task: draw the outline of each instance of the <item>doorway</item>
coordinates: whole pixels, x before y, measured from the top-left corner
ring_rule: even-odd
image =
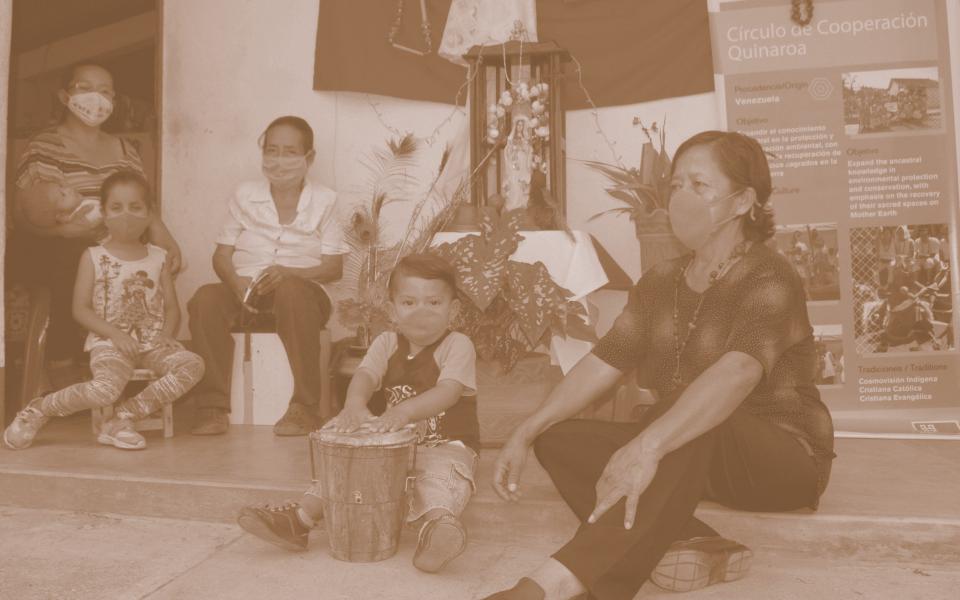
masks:
[[[111,116],[102,126],[102,130],[117,136],[134,147],[141,158],[144,172],[151,184],[156,187],[159,155],[159,114],[160,0],[13,0],[12,15],[6,150],[6,216],[7,246],[4,283],[5,354],[6,378],[4,385],[5,407],[0,412],[5,425],[32,394],[60,387],[77,377],[83,367],[78,364],[61,373],[45,368],[40,333],[36,286],[27,283],[32,264],[31,254],[18,244],[19,233],[13,221],[12,214],[22,156],[32,138],[56,128],[66,110],[57,96],[65,72],[79,62],[93,62],[106,68],[112,74],[116,93]],[[40,351],[40,365],[36,364],[38,346]]]

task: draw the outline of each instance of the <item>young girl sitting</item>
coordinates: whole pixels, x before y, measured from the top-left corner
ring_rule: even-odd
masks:
[[[66,416],[79,411],[113,405],[120,397],[135,368],[151,368],[159,377],[137,395],[116,405],[113,418],[103,423],[97,442],[123,449],[142,449],[146,441],[134,428],[134,423],[180,397],[198,382],[205,369],[200,356],[184,349],[173,337],[179,322],[179,307],[170,271],[165,263],[166,251],[140,241],[150,223],[153,213],[148,182],[139,174],[131,171],[120,171],[107,178],[101,187],[101,208],[109,235],[106,241],[85,251],[81,257],[73,297],[73,317],[89,331],[85,347],[90,353],[92,379],[32,400],[3,433],[4,444],[13,449],[24,449],[30,445],[41,427],[53,416]]]

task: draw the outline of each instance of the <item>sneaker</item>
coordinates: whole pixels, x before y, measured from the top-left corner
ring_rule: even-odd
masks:
[[[292,551],[303,551],[307,548],[310,529],[303,523],[297,513],[300,504],[292,502],[279,506],[265,505],[244,507],[238,516],[237,521],[241,528],[263,540]]]
[[[735,581],[746,575],[751,565],[753,555],[751,550],[742,544],[717,536],[690,539],[673,543],[652,573],[650,578],[653,583],[664,590],[676,592],[685,592],[699,589],[715,583]]]
[[[50,417],[44,415],[37,406],[42,398],[38,398],[33,400],[22,410],[17,414],[15,418],[3,433],[3,442],[8,448],[16,450],[27,448],[31,445],[38,432]]]
[[[119,449],[138,450],[146,447],[146,440],[142,435],[135,431],[133,423],[130,419],[114,417],[102,424],[97,440],[100,444],[111,445]]]
[[[199,408],[196,413],[196,423],[190,433],[193,435],[218,435],[226,433],[229,427],[229,423],[228,416],[225,410],[216,408]]]
[[[420,529],[417,546],[413,559],[414,566],[422,571],[432,573],[438,572],[447,564],[462,553],[466,549],[467,536],[465,528],[456,517],[448,514],[426,522]]]
[[[317,420],[310,408],[302,404],[295,402],[291,402],[286,412],[274,426],[274,434],[280,436],[300,436],[307,435],[318,428]]]

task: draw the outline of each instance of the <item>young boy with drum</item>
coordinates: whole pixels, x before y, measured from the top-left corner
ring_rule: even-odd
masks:
[[[468,336],[449,330],[449,325],[458,308],[454,270],[445,260],[425,253],[404,257],[389,278],[389,309],[397,330],[381,334],[372,343],[348,387],[344,409],[322,429],[342,433],[352,433],[360,429],[387,434],[414,425],[417,434],[416,481],[406,521],[420,526],[413,564],[422,571],[436,572],[461,553],[466,547],[466,531],[459,517],[475,489],[474,475],[479,449],[479,430],[476,405],[475,350]],[[247,506],[237,518],[242,529],[286,549],[305,550],[310,529],[323,517],[322,492],[315,484],[299,501],[277,506]]]

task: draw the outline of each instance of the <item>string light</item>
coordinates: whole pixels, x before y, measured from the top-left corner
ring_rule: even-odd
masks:
[[[618,166],[625,169],[622,155],[616,150],[616,142],[611,139],[602,127],[599,116],[599,110],[589,91],[583,83],[583,68],[579,60],[571,52],[570,56],[576,68],[577,84],[588,104],[595,127],[595,133],[600,136],[609,150],[611,155]],[[455,95],[454,107],[448,115],[433,129],[431,134],[423,140],[430,148],[437,141],[439,134],[453,119],[458,113],[465,114],[459,106],[460,97],[476,77],[480,67],[474,69],[473,75],[467,76]],[[369,94],[365,94],[365,98],[381,125],[395,136],[403,137],[414,132],[408,130],[404,133],[389,123],[379,107],[379,103],[374,101]],[[505,44],[501,44],[502,48],[504,64],[506,65]],[[521,57],[522,53],[523,36],[518,36],[521,44]],[[505,68],[505,74],[508,83],[512,83]]]
[[[472,76],[468,74],[456,93],[452,109],[449,114],[434,127],[430,135],[425,138],[423,138],[428,147],[432,147],[439,137],[440,132],[451,122],[457,114],[465,114],[458,104],[463,93],[475,79],[480,68],[474,70]],[[402,138],[414,132],[409,130],[402,132],[388,122],[385,116],[379,108],[379,102],[374,101],[369,94],[365,94],[365,99],[375,114],[378,120],[383,127],[394,135]]]
[[[615,148],[616,142],[611,140],[601,126],[599,116],[599,110],[586,87],[584,86],[582,78],[582,66],[578,59],[571,53],[570,56],[576,67],[577,81],[578,85],[591,109],[591,114],[593,118],[595,126],[595,132],[600,135],[609,149],[615,161],[620,168],[626,169],[621,156]]]

